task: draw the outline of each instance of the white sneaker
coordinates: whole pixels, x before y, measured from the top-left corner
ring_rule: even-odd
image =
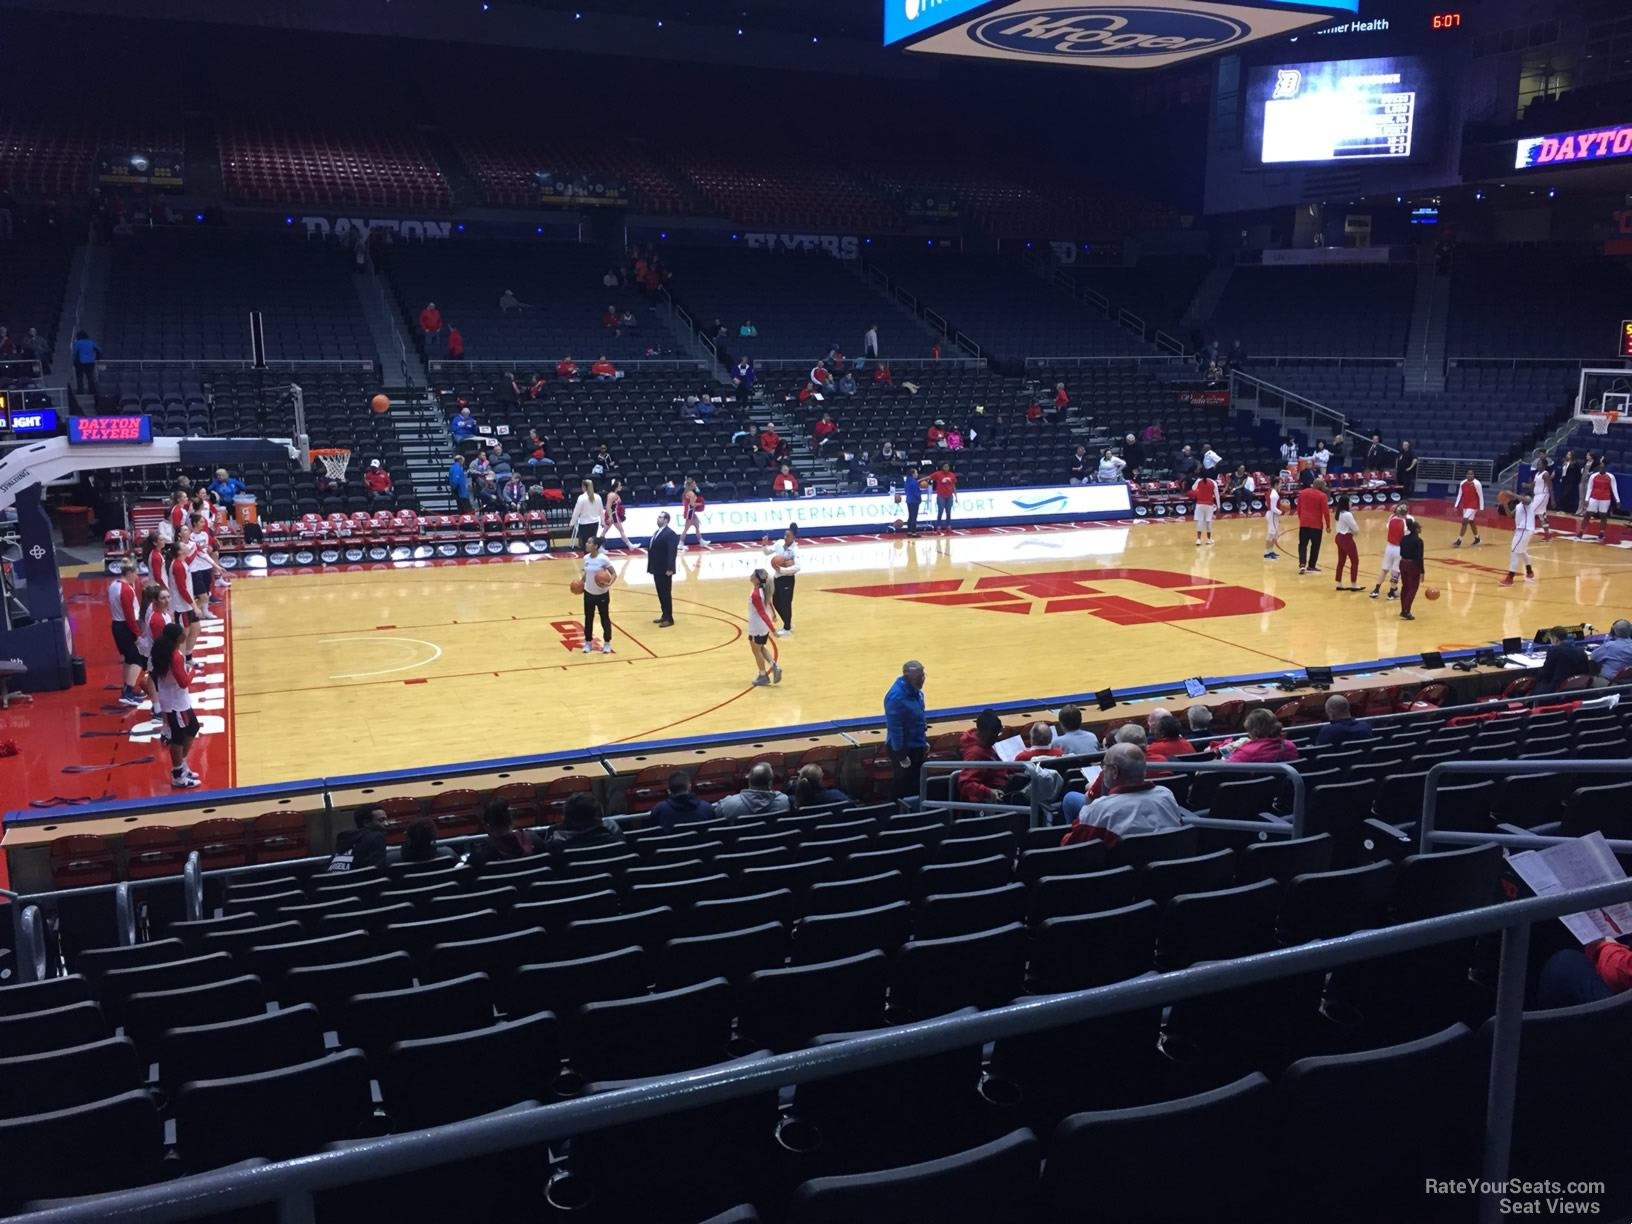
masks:
[[[776,631],[776,636],[780,638],[790,636],[793,634],[793,630],[789,628],[784,628]]]
[[[199,614],[200,620],[205,621],[219,621],[223,620],[220,616],[207,608]]]
[[[614,653],[611,642],[607,642],[602,644],[601,653],[609,655]]]
[[[783,675],[782,670],[779,664],[773,664],[771,674],[773,684],[780,684]]]
[[[587,654],[591,654],[594,649],[593,642],[585,640],[582,653]]]
[[[191,789],[199,787],[201,783],[197,777],[183,773],[179,774],[172,772],[171,781],[171,787],[178,789]]]

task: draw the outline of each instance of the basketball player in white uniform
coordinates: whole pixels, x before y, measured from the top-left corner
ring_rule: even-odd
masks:
[[[1527,493],[1520,495],[1511,505],[1514,526],[1510,551],[1510,568],[1505,578],[1498,585],[1507,586],[1514,585],[1515,576],[1522,562],[1526,579],[1533,581],[1535,577],[1529,555],[1529,545],[1535,529],[1536,522],[1532,496]]]
[[[592,622],[598,612],[602,628],[601,653],[613,654],[610,614],[610,583],[603,585],[597,580],[603,570],[615,578],[615,571],[602,550],[602,539],[598,536],[590,536],[584,542],[585,553],[582,572],[583,594],[583,653],[592,653],[594,649]]]
[[[1530,508],[1534,517],[1533,521],[1544,534],[1551,534],[1548,530],[1547,511],[1551,498],[1553,475],[1553,464],[1543,449],[1537,449],[1533,463],[1533,493]]]
[[[1266,530],[1264,560],[1278,560],[1277,542],[1280,531],[1280,492],[1272,486],[1266,490],[1265,500],[1266,504],[1264,515]]]

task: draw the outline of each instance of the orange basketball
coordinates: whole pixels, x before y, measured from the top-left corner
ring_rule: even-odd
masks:
[[[584,591],[584,583],[582,577],[578,577],[573,579],[569,585],[570,590],[574,594],[582,594]]]
[[[616,573],[609,569],[602,569],[595,572],[595,579],[598,587],[603,589],[608,588],[612,585],[616,578]]]
[[[1284,514],[1290,513],[1292,507],[1289,501],[1283,499],[1278,502],[1278,509],[1279,513]]]
[[[770,563],[773,569],[778,570],[782,570],[791,567],[794,563],[793,559],[779,553],[771,556]]]
[[[1433,600],[1437,600],[1440,596],[1440,589],[1436,587],[1430,586],[1425,588],[1424,593],[1426,599]]]
[[[370,401],[370,406],[375,414],[382,414],[387,412],[390,407],[390,399],[382,393],[373,396]]]

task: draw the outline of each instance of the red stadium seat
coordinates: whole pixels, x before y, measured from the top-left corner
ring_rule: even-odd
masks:
[[[280,811],[265,812],[254,819],[251,825],[251,838],[255,862],[260,863],[308,857],[310,851],[307,818],[303,812]]]
[[[465,788],[443,792],[433,797],[430,803],[430,817],[434,822],[438,837],[456,837],[473,835],[481,831],[479,794],[473,789]]]
[[[180,830],[170,826],[155,825],[131,829],[124,837],[125,877],[129,880],[139,880],[179,874],[185,862],[187,853]]]
[[[50,844],[49,854],[53,888],[69,888],[111,883],[116,879],[115,863],[108,843],[101,837],[89,835],[70,835],[54,839]]]
[[[251,858],[250,828],[246,822],[228,817],[218,817],[200,822],[189,829],[187,839],[190,849],[199,854],[201,869],[208,870],[248,865]]]

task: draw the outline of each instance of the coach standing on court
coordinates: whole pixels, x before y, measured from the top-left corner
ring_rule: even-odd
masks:
[[[928,750],[923,690],[925,673],[922,662],[910,660],[903,664],[902,673],[885,695],[886,747],[893,765],[893,792],[897,799],[917,795],[918,777]]]
[[[1312,485],[1298,493],[1297,510],[1300,525],[1298,546],[1300,574],[1319,572],[1318,564],[1323,532],[1331,529],[1330,504],[1324,480],[1317,478]]]
[[[672,627],[674,623],[672,604],[672,588],[679,538],[670,525],[670,514],[661,511],[657,517],[657,529],[649,541],[647,551],[647,572],[651,575],[660,605],[660,616],[655,622],[658,627]]]
[[[785,637],[793,633],[793,604],[797,574],[799,570],[797,550],[798,525],[790,522],[780,542],[773,544],[766,540],[764,544],[767,559],[770,563],[774,577],[772,599],[776,616],[782,621],[782,627],[776,631],[776,636]]]

